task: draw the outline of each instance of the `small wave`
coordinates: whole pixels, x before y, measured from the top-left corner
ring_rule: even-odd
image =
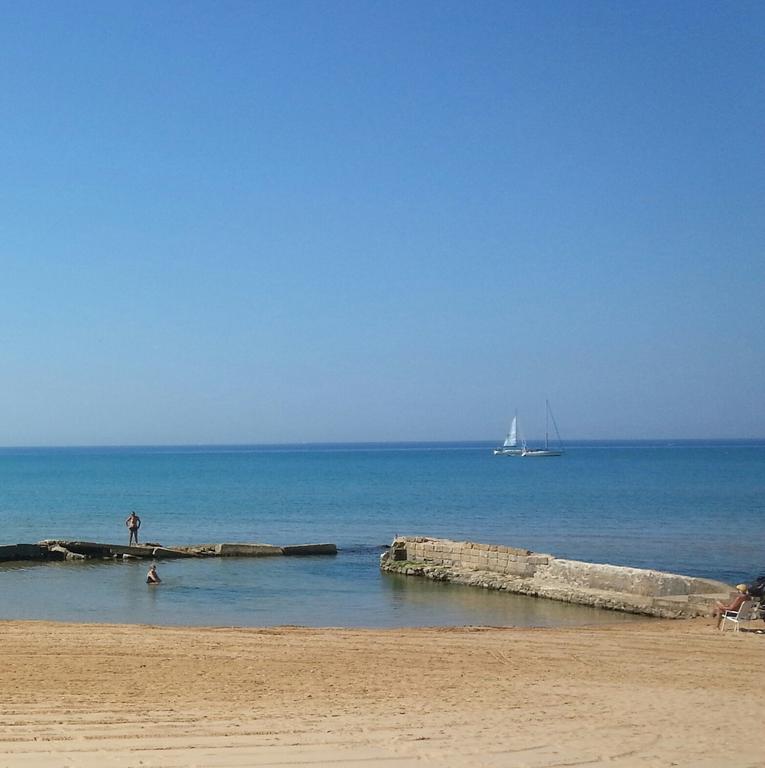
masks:
[[[374,545],[366,544],[348,544],[350,545],[338,546],[338,552],[354,554],[360,554],[379,553],[389,548],[390,544],[378,544]]]

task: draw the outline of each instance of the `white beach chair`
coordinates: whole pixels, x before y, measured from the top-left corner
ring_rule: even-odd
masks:
[[[754,616],[755,607],[753,600],[746,600],[736,611],[728,610],[723,613],[720,625],[720,630],[724,632],[727,621],[733,625],[734,631],[738,631],[740,627],[740,622],[750,621]]]

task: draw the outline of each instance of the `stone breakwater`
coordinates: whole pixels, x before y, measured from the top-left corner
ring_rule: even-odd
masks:
[[[337,554],[336,544],[312,544],[281,546],[258,543],[225,543],[170,547],[165,547],[155,543],[131,546],[82,541],[56,540],[51,539],[32,544],[22,544],[0,545],[0,561],[61,560],[124,559],[162,559],[200,557],[257,557],[280,556],[331,555]]]
[[[665,618],[687,618],[710,615],[716,601],[728,601],[733,587],[722,582],[651,570],[569,560],[520,548],[422,537],[398,537],[381,557],[381,567],[383,571],[427,578],[608,609]]]

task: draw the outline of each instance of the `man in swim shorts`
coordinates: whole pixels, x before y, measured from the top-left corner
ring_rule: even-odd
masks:
[[[126,520],[125,523],[128,528],[130,533],[129,542],[129,546],[133,544],[134,541],[137,546],[138,544],[138,531],[141,525],[141,521],[135,511],[132,511]]]
[[[147,584],[157,584],[161,583],[161,580],[157,573],[156,565],[152,565],[147,574]]]

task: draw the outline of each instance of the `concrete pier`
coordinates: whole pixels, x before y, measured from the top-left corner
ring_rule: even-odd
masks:
[[[226,543],[167,547],[154,543],[131,546],[74,540],[47,539],[34,544],[20,544],[0,545],[0,562],[42,560],[112,559],[121,557],[125,559],[160,559],[206,557],[252,557],[330,555],[338,554],[336,544],[327,543],[280,546],[258,543]]]
[[[391,546],[381,557],[381,569],[385,571],[463,584],[638,614],[669,618],[685,618],[710,615],[716,601],[727,602],[734,588],[722,582],[651,570],[569,560],[520,548],[422,537],[401,537],[394,540]]]

